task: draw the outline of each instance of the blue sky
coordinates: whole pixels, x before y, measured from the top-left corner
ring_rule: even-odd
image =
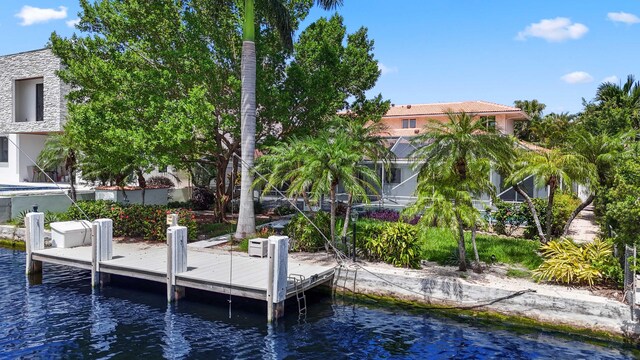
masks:
[[[384,72],[373,92],[379,93],[396,104],[409,104],[471,100],[484,100],[510,105],[517,99],[536,99],[547,104],[547,112],[580,112],[582,98],[591,99],[599,83],[606,79],[618,82],[629,74],[640,75],[640,0],[597,1],[593,0],[510,0],[457,0],[396,0],[345,0],[345,5],[337,10],[343,17],[350,33],[362,26],[368,27],[370,36],[375,42],[375,53]],[[77,18],[78,4],[76,0],[17,0],[0,2],[0,55],[44,47],[51,31],[70,36],[74,29],[68,25]],[[329,16],[333,13],[314,9],[303,26],[322,16]]]

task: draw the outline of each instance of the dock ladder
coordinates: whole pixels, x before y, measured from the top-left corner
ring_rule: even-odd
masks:
[[[296,294],[296,299],[298,304],[299,314],[299,320],[302,316],[306,316],[307,310],[306,296],[304,291],[304,287],[303,285],[305,278],[303,275],[297,274],[289,274],[289,280],[293,282],[294,287]]]

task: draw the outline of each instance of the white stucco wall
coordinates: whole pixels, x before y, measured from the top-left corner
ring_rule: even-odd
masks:
[[[20,134],[18,137],[18,144],[22,150],[19,154],[19,163],[18,168],[20,181],[32,181],[32,174],[31,167],[35,165],[31,160],[37,161],[37,157],[43,148],[47,137],[47,135],[38,135]]]
[[[14,85],[15,89],[14,102],[14,106],[15,122],[28,122],[36,121],[36,84],[44,83],[42,78],[37,78],[35,79],[15,81]]]
[[[0,163],[0,184],[9,184],[16,183],[20,181],[19,175],[18,164],[18,152],[12,141],[17,144],[18,140],[18,135],[13,134],[11,135],[6,135],[10,140],[8,146],[8,162],[4,162]]]

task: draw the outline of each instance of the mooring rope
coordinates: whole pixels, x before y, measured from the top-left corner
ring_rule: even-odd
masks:
[[[38,165],[36,161],[25,152],[12,140],[11,140],[10,136],[6,136],[7,140],[13,144],[19,152],[20,152],[24,155],[53,183],[71,202],[84,216],[87,221],[91,221],[88,216],[77,204],[69,195],[66,190],[59,186],[57,182],[52,179],[44,170],[43,168]],[[68,175],[71,176],[71,174]]]

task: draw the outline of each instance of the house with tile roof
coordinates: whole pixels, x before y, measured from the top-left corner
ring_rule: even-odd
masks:
[[[493,126],[503,134],[513,135],[515,122],[527,120],[527,115],[519,108],[483,101],[463,101],[442,103],[399,105],[392,105],[388,112],[382,117],[382,121],[388,128],[384,135],[387,139],[390,149],[396,157],[389,172],[380,172],[380,179],[381,185],[379,201],[383,206],[404,206],[415,200],[414,194],[417,184],[417,172],[412,169],[413,161],[410,157],[417,145],[412,142],[412,138],[424,132],[424,127],[430,119],[437,120],[444,122],[448,121],[448,113],[468,113],[479,119],[486,121],[489,126]],[[489,175],[491,181],[496,187],[496,192],[503,201],[523,201],[522,197],[509,187],[504,186],[503,178],[493,170]],[[535,188],[533,178],[529,177],[520,185],[531,197],[546,197],[546,189]],[[476,206],[483,208],[492,202],[487,195],[476,200]],[[535,151],[544,150],[533,144],[520,141],[520,146]]]

